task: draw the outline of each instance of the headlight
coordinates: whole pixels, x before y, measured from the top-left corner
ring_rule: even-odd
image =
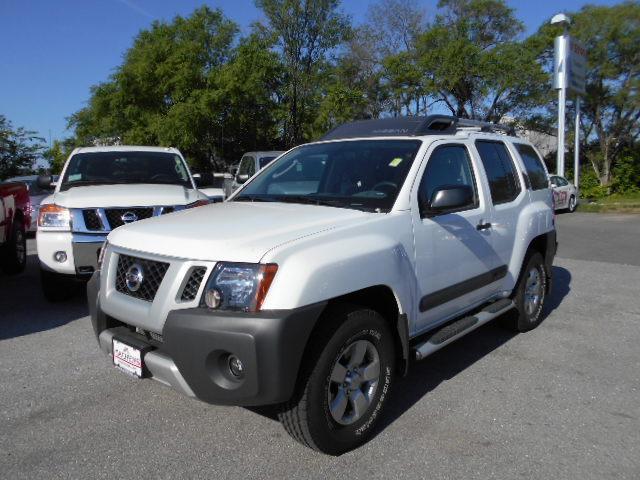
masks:
[[[278,268],[277,264],[263,264],[229,263],[221,262],[216,265],[207,282],[201,302],[201,306],[206,306],[213,309],[255,312],[260,310]]]
[[[70,230],[70,213],[68,209],[54,204],[46,204],[40,206],[38,217],[38,228],[57,230]]]

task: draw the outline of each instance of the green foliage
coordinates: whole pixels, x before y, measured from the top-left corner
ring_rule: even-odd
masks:
[[[595,199],[602,198],[608,195],[607,188],[600,185],[599,179],[598,177],[591,168],[586,167],[581,169],[580,186],[580,196],[583,198],[593,198]]]
[[[328,66],[327,53],[342,43],[349,33],[349,20],[338,12],[339,0],[256,0],[256,5],[263,10],[268,22],[265,28],[277,41],[284,67],[282,98],[282,104],[286,114],[283,125],[283,139],[286,146],[291,147],[304,141],[312,130],[308,128],[314,123],[323,94],[323,84]]]
[[[66,139],[64,140],[55,140],[52,146],[42,152],[42,156],[49,164],[49,170],[51,174],[60,174],[65,163],[74,148],[74,139]]]
[[[26,130],[22,127],[14,128],[12,124],[4,115],[0,115],[0,180],[16,176],[28,174],[33,171],[37,159],[41,153],[44,146],[44,139],[35,135],[35,132]]]
[[[628,150],[624,152],[618,160],[614,172],[614,180],[612,186],[612,192],[623,194],[627,194],[640,193],[640,147],[633,150]]]

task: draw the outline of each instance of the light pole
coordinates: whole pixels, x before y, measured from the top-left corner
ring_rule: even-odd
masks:
[[[566,15],[561,13],[554,16],[549,23],[554,24],[559,24],[563,26],[563,34],[555,38],[554,45],[554,86],[558,91],[558,131],[557,135],[558,141],[556,170],[558,175],[564,176],[565,166],[564,158],[565,148],[565,112],[567,81],[567,71],[568,27],[570,23],[570,18]]]

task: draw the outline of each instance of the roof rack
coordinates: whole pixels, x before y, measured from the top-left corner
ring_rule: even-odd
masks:
[[[510,126],[460,118],[447,115],[430,115],[426,116],[417,116],[395,117],[356,121],[343,124],[335,128],[322,137],[321,141],[351,138],[383,136],[416,136],[447,133],[454,134],[459,128],[478,128],[482,131],[496,132],[497,131],[511,135],[515,135],[515,129]]]

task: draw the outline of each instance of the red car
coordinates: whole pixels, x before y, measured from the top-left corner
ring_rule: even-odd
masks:
[[[2,183],[0,187],[0,266],[5,273],[14,274],[22,272],[26,265],[26,233],[31,223],[31,206],[27,187],[22,183]]]

